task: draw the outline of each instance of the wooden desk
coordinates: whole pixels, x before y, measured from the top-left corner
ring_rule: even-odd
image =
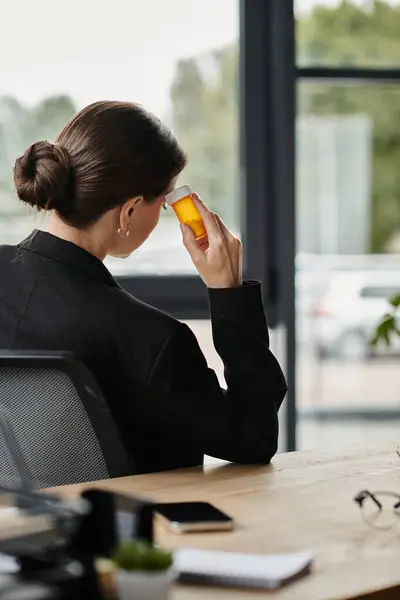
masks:
[[[182,546],[266,553],[289,552],[311,549],[315,554],[315,563],[312,575],[297,582],[272,595],[248,590],[237,590],[177,586],[172,596],[173,600],[199,600],[207,598],[218,600],[242,600],[259,597],[272,597],[278,600],[341,600],[355,598],[390,600],[400,599],[400,524],[397,532],[373,530],[362,521],[359,509],[353,501],[354,495],[362,489],[400,491],[400,459],[396,452],[396,441],[374,449],[369,448],[367,439],[364,449],[337,454],[294,453],[278,455],[270,467],[246,467],[226,465],[104,481],[100,482],[99,486],[117,491],[141,494],[158,501],[202,500],[211,502],[237,519],[237,529],[233,533],[178,535],[161,532],[161,542],[172,549]],[[59,488],[62,495],[73,497],[85,486],[78,485]]]

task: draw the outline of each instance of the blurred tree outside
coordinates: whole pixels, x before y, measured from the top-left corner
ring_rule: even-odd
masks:
[[[301,115],[309,114],[329,117],[333,115],[364,115],[371,122],[372,144],[370,177],[372,184],[369,251],[379,253],[389,251],[400,232],[400,112],[400,84],[335,84],[316,82],[304,82],[299,85],[298,108]],[[395,5],[381,0],[365,1],[361,4],[345,1],[335,8],[320,5],[310,14],[298,20],[297,29],[297,51],[299,64],[355,67],[400,67],[400,2]]]
[[[54,140],[66,123],[76,111],[73,101],[67,96],[61,95],[48,98],[32,107],[23,106],[16,98],[4,96],[0,98],[0,216],[3,222],[8,218],[22,214],[30,214],[30,207],[25,207],[18,202],[14,192],[13,177],[13,168],[16,158],[22,154],[29,145],[38,140]]]
[[[238,106],[237,83],[238,59],[236,47],[228,47],[214,52],[207,57],[185,59],[178,63],[171,91],[172,111],[172,127],[188,154],[190,160],[183,176],[229,224],[239,226],[240,220],[238,138]],[[369,220],[370,226],[368,251],[377,253],[385,252],[396,247],[400,228],[400,85],[357,84],[326,84],[322,82],[302,82],[298,89],[298,109],[301,116],[311,115],[318,117],[364,117],[370,123],[372,146],[370,154],[372,191]],[[299,64],[341,66],[400,66],[400,4],[389,4],[381,0],[367,0],[360,2],[343,1],[335,7],[325,6],[321,0],[321,5],[306,13],[297,16],[297,55]],[[299,219],[305,219],[318,209],[315,196],[311,195],[298,210]]]
[[[188,155],[189,162],[179,182],[189,184],[213,210],[218,211],[229,226],[238,231],[240,222],[239,188],[238,93],[237,77],[238,71],[238,57],[236,47],[229,47],[198,58],[188,58],[178,62],[171,91],[172,109],[172,127],[180,142]]]

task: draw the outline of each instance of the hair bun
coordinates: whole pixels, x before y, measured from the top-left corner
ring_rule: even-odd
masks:
[[[39,141],[30,146],[21,157],[16,160],[14,170],[14,181],[17,193],[20,200],[40,210],[56,210],[62,214],[68,210],[73,200],[72,179],[72,167],[70,157],[65,148],[47,141]]]

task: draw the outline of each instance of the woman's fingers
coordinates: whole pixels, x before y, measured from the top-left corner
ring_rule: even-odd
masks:
[[[220,215],[215,215],[220,228],[221,232],[229,244],[236,244],[240,246],[241,246],[241,241],[232,234],[232,233],[226,226],[222,220],[219,216]]]
[[[179,224],[182,232],[182,237],[183,243],[191,258],[194,264],[197,266],[202,259],[204,255],[204,251],[200,248],[196,240],[193,232],[189,226],[184,224]]]
[[[201,277],[208,287],[215,288],[227,288],[241,285],[241,243],[226,227],[220,218],[208,209],[199,199],[197,195],[193,194],[193,198],[206,227],[208,236],[196,241],[194,233],[188,225],[181,225],[184,244]]]
[[[226,237],[234,237],[222,220],[217,213],[216,215],[215,213],[215,217],[218,223],[221,233]]]
[[[200,199],[197,194],[193,193],[193,199],[200,214],[203,220],[208,236],[210,244],[215,240],[220,239],[221,235],[221,232],[219,228],[218,222],[214,213],[208,209]]]
[[[208,251],[209,245],[208,236],[206,236],[197,241],[198,248],[199,247],[204,253],[207,249]]]

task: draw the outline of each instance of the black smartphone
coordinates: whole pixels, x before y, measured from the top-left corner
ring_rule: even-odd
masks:
[[[232,518],[209,503],[205,502],[182,502],[178,503],[173,503],[157,504],[153,507],[156,514],[170,530],[177,533],[216,531],[226,531],[234,529],[234,522]]]

